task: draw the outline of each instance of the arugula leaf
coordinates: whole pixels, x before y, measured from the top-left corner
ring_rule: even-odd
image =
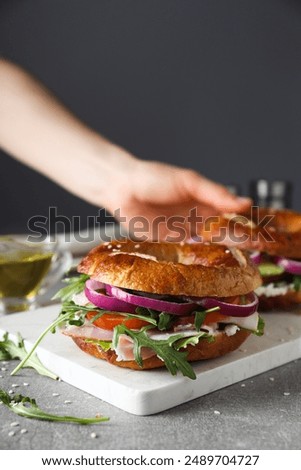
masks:
[[[294,275],[293,280],[294,290],[297,292],[299,292],[301,288],[301,276],[299,275]]]
[[[169,329],[174,319],[174,315],[169,314],[165,312],[161,312],[159,315],[159,319],[157,324],[157,328],[161,331]]]
[[[139,319],[146,321],[151,324],[155,326],[157,326],[157,321],[153,318],[149,316],[146,316],[137,314],[133,314],[118,312],[114,312],[126,317],[126,318],[130,318]],[[113,312],[109,312],[107,313],[111,313]]]
[[[215,340],[214,336],[207,334],[209,333],[203,332],[201,332],[197,335],[193,336],[184,338],[180,341],[178,341],[176,345],[176,349],[185,348],[189,345],[190,345],[194,346],[198,344],[200,339],[205,339],[209,342],[214,342]]]
[[[249,331],[253,334],[257,336],[261,336],[264,334],[264,330],[265,324],[264,320],[262,317],[258,316],[257,330],[256,328],[256,330],[240,327],[243,330]]]
[[[59,315],[59,317],[50,324],[40,335],[36,341],[32,348],[21,361],[18,365],[11,373],[11,375],[15,375],[21,368],[25,367],[25,365],[29,360],[33,354],[35,350],[47,334],[47,333],[51,331],[55,331],[55,328],[61,324],[63,324],[67,319],[71,317],[72,318],[73,313],[67,312],[66,313]]]
[[[195,316],[194,324],[196,331],[198,331],[199,332],[202,325],[206,317],[207,313],[207,311],[196,311],[194,312]]]
[[[62,314],[68,313],[76,315],[74,316],[76,317],[68,319],[68,323],[72,325],[80,326],[84,323],[86,314],[91,311],[96,312],[95,316],[89,321],[92,323],[94,322],[104,314],[118,314],[125,317],[130,318],[137,318],[148,322],[156,326],[157,322],[153,317],[145,315],[132,314],[125,312],[111,311],[103,310],[91,304],[84,306],[80,306],[76,305],[72,300],[68,302],[64,302],[62,306]]]
[[[92,305],[88,304],[87,306],[80,306],[76,305],[73,301],[67,301],[62,304],[62,307],[61,312],[58,318],[62,317],[64,315],[68,314],[67,319],[67,320],[70,325],[81,326],[83,325],[85,321],[85,317],[88,311],[94,310],[98,309]],[[102,315],[104,312],[103,310]]]
[[[1,361],[6,360],[11,360],[12,358],[5,345],[5,341],[6,341],[8,337],[8,333],[5,333],[3,337],[3,339],[0,343],[0,359]]]
[[[12,359],[11,358],[8,353],[7,353],[4,351],[0,350],[0,361],[4,361]]]
[[[81,311],[86,313],[92,310],[92,311],[96,311],[100,310],[92,304],[88,304],[84,306],[80,306],[76,304],[72,301],[66,301],[62,304],[62,308],[61,313],[68,313],[73,314],[80,313]]]
[[[143,366],[143,361],[141,355],[141,348],[146,347],[151,348],[164,363],[167,368],[172,375],[176,375],[179,370],[183,375],[188,377],[191,379],[196,379],[195,371],[187,360],[187,352],[178,351],[174,346],[177,341],[184,337],[180,334],[175,334],[164,340],[154,340],[147,335],[147,330],[152,327],[147,326],[138,331],[134,331],[129,329],[123,325],[118,325],[114,330],[113,340],[112,342],[113,348],[117,348],[118,341],[120,334],[125,334],[131,337],[134,342],[134,357],[138,365]]]
[[[40,409],[37,404],[35,399],[34,399],[20,395],[11,396],[6,392],[0,388],[0,399],[4,405],[8,407],[12,411],[18,415],[24,417],[41,420],[47,421],[64,422],[68,422],[86,425],[87,424],[96,424],[107,421],[110,419],[102,416],[93,418],[81,418],[69,416],[63,416],[50,414]]]
[[[8,338],[8,333],[5,333],[1,342],[0,340],[0,358],[2,357],[1,352],[6,359],[18,359],[22,360],[27,356],[27,352],[24,345],[24,341],[19,332],[17,338],[17,343]],[[40,375],[47,376],[55,380],[59,378],[57,376],[46,368],[43,365],[36,354],[33,354],[27,362],[26,367],[35,369]]]
[[[73,295],[77,294],[84,290],[85,284],[86,282],[89,278],[89,276],[85,274],[81,274],[81,275],[74,277],[70,278],[66,278],[63,282],[65,282],[69,284],[65,287],[61,289],[54,295],[53,299],[61,299],[63,303],[64,302],[71,300],[72,300]]]
[[[149,316],[154,319],[157,319],[159,315],[162,312],[153,309],[142,307],[137,307],[135,310],[136,313],[141,315],[148,316]]]
[[[220,310],[220,307],[218,306],[205,310],[201,311],[194,311],[193,314],[195,314],[195,319],[194,323],[195,329],[199,332],[201,328],[202,324],[203,324],[208,313],[210,313],[215,312]]]
[[[252,333],[258,336],[262,336],[264,333],[264,331],[265,323],[263,318],[259,316],[258,319],[257,330],[255,331],[252,330]]]

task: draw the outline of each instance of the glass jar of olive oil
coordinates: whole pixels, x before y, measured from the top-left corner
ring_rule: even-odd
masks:
[[[3,237],[0,237],[0,311],[7,313],[31,309],[34,305],[35,301],[45,277],[49,271],[53,261],[57,257],[54,248],[51,244],[43,243],[36,244],[28,243],[21,243],[15,240]]]

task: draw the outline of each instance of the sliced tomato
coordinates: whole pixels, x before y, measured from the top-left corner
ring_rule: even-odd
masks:
[[[217,311],[215,312],[211,312],[207,314],[203,323],[205,325],[207,325],[213,323],[221,323],[225,320],[226,316],[224,315],[223,315]]]
[[[138,318],[128,318],[116,312],[113,312],[108,314],[106,313],[104,314],[93,322],[94,325],[100,328],[108,330],[113,330],[117,326],[121,324],[125,325],[128,329],[138,329],[151,324],[147,322]],[[87,313],[86,318],[91,321],[99,312],[91,311]]]
[[[217,311],[215,312],[207,313],[206,317],[202,324],[207,325],[213,323],[221,323],[225,320],[226,316]],[[195,315],[190,315],[188,316],[182,316],[178,318],[174,324],[174,326],[191,324],[194,325],[195,317]]]

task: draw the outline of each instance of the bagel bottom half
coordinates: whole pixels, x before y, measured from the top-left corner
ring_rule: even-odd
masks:
[[[301,301],[301,291],[290,291],[285,294],[269,297],[265,295],[259,295],[259,310],[262,311],[285,310],[283,311],[291,310],[295,309],[299,304],[300,307]]]
[[[183,351],[188,351],[188,361],[191,362],[202,360],[211,359],[222,356],[235,350],[245,341],[250,334],[250,332],[245,330],[240,330],[230,337],[225,332],[221,331],[215,336],[215,342],[210,342],[205,339],[200,340],[198,344],[194,346],[188,345],[187,349],[183,349]],[[106,360],[110,363],[120,367],[138,370],[144,370],[164,367],[164,363],[157,356],[153,356],[143,361],[143,365],[141,368],[134,360],[130,361],[117,361],[117,357],[115,352],[111,350],[106,352],[102,350],[95,344],[88,342],[81,338],[72,338],[73,340],[81,350],[97,358]]]

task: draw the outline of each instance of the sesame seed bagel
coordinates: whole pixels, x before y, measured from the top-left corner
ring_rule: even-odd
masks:
[[[137,243],[133,241],[128,240],[102,244],[90,251],[86,257],[79,263],[78,272],[87,274],[93,279],[108,284],[128,289],[164,295],[209,296],[226,297],[247,294],[261,285],[261,278],[256,268],[250,261],[248,257],[236,248],[229,249],[223,245],[145,242]]]
[[[210,342],[205,339],[200,341],[197,345],[192,346],[188,344],[187,349],[181,349],[184,351],[188,351],[187,361],[192,362],[202,360],[211,359],[222,356],[235,350],[247,339],[251,332],[244,330],[239,330],[235,335],[227,336],[225,332],[218,332],[215,337],[215,341]],[[104,351],[95,344],[88,342],[81,338],[72,338],[78,347],[83,351],[97,358],[106,360],[110,363],[120,367],[138,370],[144,370],[165,367],[164,363],[156,355],[143,360],[143,365],[141,366],[137,364],[134,360],[128,361],[117,361],[116,353],[112,350]]]

